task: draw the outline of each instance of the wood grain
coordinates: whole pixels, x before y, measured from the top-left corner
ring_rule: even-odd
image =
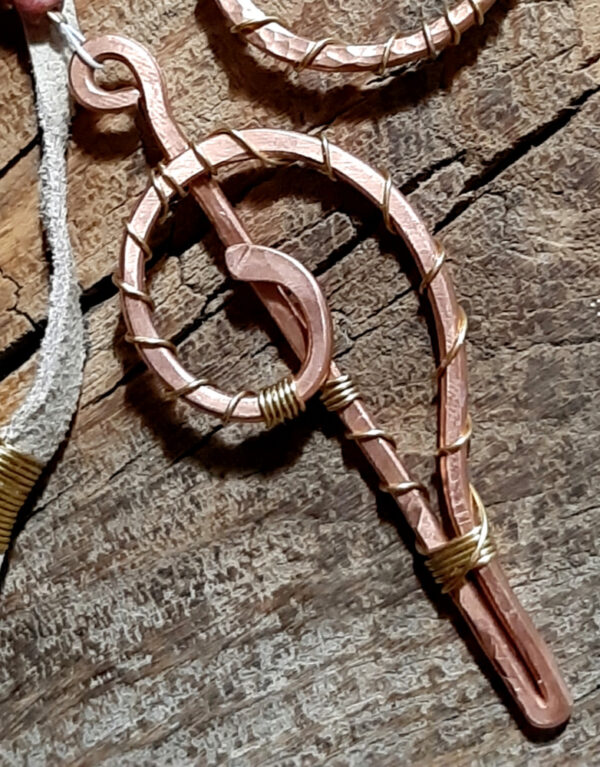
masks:
[[[327,129],[329,138],[377,166],[386,166],[450,251],[453,274],[470,320],[468,349],[473,420],[472,473],[489,511],[510,580],[555,653],[575,696],[575,715],[564,733],[547,742],[530,742],[515,722],[446,602],[441,600],[413,556],[411,539],[353,448],[341,444],[335,422],[315,403],[301,420],[271,432],[236,425],[225,429],[181,404],[167,405],[124,336],[110,274],[115,267],[124,223],[146,182],[146,157],[132,116],[75,116],[70,159],[71,224],[91,339],[84,392],[71,437],[31,507],[14,547],[0,601],[0,762],[9,765],[422,765],[593,765],[600,761],[599,553],[596,537],[600,458],[600,261],[600,52],[599,1],[500,3],[462,43],[425,67],[383,80],[291,73],[231,37],[212,2],[78,2],[82,25],[90,35],[118,30],[150,46],[164,67],[177,117],[192,138],[226,125]],[[427,328],[403,268],[409,260],[381,224],[380,214],[353,193],[307,170],[241,171],[225,185],[257,242],[294,254],[318,274],[334,312],[337,355],[354,374],[385,427],[394,432],[415,474],[426,480],[433,469],[435,415],[429,377],[433,364]],[[271,380],[287,371],[285,347],[250,293],[224,279],[221,248],[190,200],[184,200],[158,237],[151,282],[164,334],[177,340],[190,367],[230,387]],[[4,86],[0,116],[0,418],[9,418],[30,380],[45,314],[46,268],[37,215],[37,133],[24,47],[15,21],[8,15],[0,37],[0,72]],[[419,6],[388,1],[370,16],[360,0],[338,3],[273,1],[260,4],[266,13],[281,13],[309,35],[341,34],[348,25],[374,39],[418,22]],[[422,6],[432,15],[441,7],[433,1]]]

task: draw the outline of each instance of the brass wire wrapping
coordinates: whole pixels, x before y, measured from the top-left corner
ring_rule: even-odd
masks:
[[[477,23],[480,27],[484,22],[484,13],[479,5],[478,0],[468,0],[469,4],[473,10]]]
[[[147,260],[151,259],[153,255],[152,251],[145,239],[135,232],[130,223],[128,222],[126,226],[126,230],[127,234],[133,241],[143,252]]]
[[[164,395],[166,400],[173,401],[181,397],[191,393],[203,386],[212,386],[213,384],[208,378],[197,378],[182,386],[175,389],[168,390]]]
[[[32,457],[21,453],[8,444],[0,440],[0,555],[5,553],[9,545],[14,525],[19,512],[37,481],[44,466]]]
[[[445,372],[450,364],[456,356],[463,345],[465,341],[468,327],[468,318],[463,308],[459,306],[459,315],[455,339],[454,340],[450,349],[442,359],[436,371],[436,377],[439,379]]]
[[[452,44],[456,46],[460,43],[461,39],[461,31],[452,19],[450,15],[450,10],[448,6],[447,2],[444,2],[443,9],[443,13],[449,29],[452,35]]]
[[[324,132],[319,134],[319,138],[322,148],[322,156],[323,158],[321,164],[329,178],[334,181],[338,181],[334,171],[331,160],[329,140]]]
[[[380,63],[376,71],[380,75],[384,75],[388,68],[389,60],[393,46],[397,39],[403,36],[403,32],[397,31],[392,34],[386,42],[384,46]]]
[[[346,43],[341,39],[334,37],[326,37],[316,41],[311,41],[308,46],[304,56],[294,65],[296,70],[300,72],[310,66],[326,46],[334,44],[345,45]]]
[[[190,142],[189,144],[190,148],[201,165],[203,165],[209,177],[213,176],[216,172],[216,168],[201,151],[198,145]]]
[[[490,535],[489,524],[486,511],[482,501],[475,488],[471,485],[471,496],[477,508],[480,524],[465,534],[452,539],[445,545],[431,554],[426,559],[426,564],[436,582],[442,586],[442,593],[450,593],[455,591],[461,586],[469,572],[482,567],[490,562],[496,554],[496,546]]]
[[[145,303],[154,311],[155,307],[154,301],[149,294],[136,288],[136,287],[122,280],[120,276],[116,273],[113,273],[112,277],[112,281],[115,286],[127,296],[141,300]]]
[[[293,419],[305,410],[305,403],[298,396],[294,379],[287,377],[278,382],[261,390],[258,395],[259,406],[267,428],[271,428],[287,419]]]
[[[256,395],[253,390],[242,390],[231,397],[221,419],[224,425],[228,425],[233,417],[236,409],[239,403],[244,396]]]
[[[406,494],[406,493],[416,491],[422,493],[429,500],[429,492],[425,485],[415,480],[407,480],[400,482],[387,484],[383,483],[379,486],[381,491],[385,492],[394,496]]]
[[[182,198],[187,196],[188,192],[168,171],[163,162],[162,161],[157,164],[156,171],[169,187]]]
[[[251,155],[257,159],[267,167],[275,167],[283,163],[281,161],[269,157],[243,136],[241,132],[236,129],[231,129],[227,128],[215,132],[210,136],[221,135],[228,135],[237,143]]]
[[[280,24],[289,34],[293,34],[285,22],[277,16],[263,15],[263,16],[244,20],[230,27],[230,32],[235,34],[255,32],[272,23]],[[345,41],[333,36],[310,42],[303,57],[293,65],[299,71],[311,66],[324,48],[331,44],[350,45]],[[398,30],[388,38],[384,45],[380,62],[371,67],[378,75],[384,75],[388,68],[393,46],[396,40],[412,34]],[[458,45],[461,40],[461,32],[458,26],[453,20],[451,15],[461,3],[451,8],[444,2],[442,17],[446,22],[451,35],[451,41],[453,45]],[[430,58],[436,58],[440,52],[434,42],[430,26],[423,18],[421,29],[424,37],[427,53]],[[467,0],[473,12],[475,21],[479,25],[484,24],[484,12],[481,7],[478,0]],[[248,41],[255,45],[255,41]]]
[[[422,31],[424,39],[426,44],[428,55],[430,59],[435,59],[438,55],[438,51],[433,40],[432,36],[431,31],[426,21],[422,11]]]
[[[443,445],[438,448],[436,455],[440,457],[448,456],[457,452],[466,444],[470,441],[472,434],[472,424],[471,417],[467,416],[465,427],[459,437],[452,443],[448,445]]]
[[[321,390],[320,398],[327,410],[335,412],[346,407],[352,402],[361,397],[360,392],[348,375],[344,374],[336,378],[326,381]]]
[[[390,212],[390,207],[391,193],[393,185],[393,180],[389,172],[387,170],[382,173],[384,184],[381,202],[379,206],[383,216],[386,228],[393,234],[398,234],[392,222]]]
[[[177,347],[170,341],[156,337],[150,337],[134,335],[127,333],[124,337],[126,342],[138,346],[150,348],[164,348],[170,350],[173,354],[177,354]]]
[[[250,19],[235,24],[230,27],[230,32],[233,34],[254,32],[271,23],[276,23],[285,27],[284,22],[279,17],[272,15],[268,15],[260,18]]]
[[[161,213],[158,219],[158,223],[161,224],[165,221],[170,211],[168,199],[159,183],[160,174],[154,169],[150,169],[150,181],[159,199],[161,207]]]
[[[387,442],[395,449],[397,448],[396,440],[390,433],[378,428],[374,428],[359,432],[353,432],[349,431],[344,434],[345,438],[359,443],[373,439],[381,439]]]
[[[437,251],[434,263],[431,269],[423,277],[419,286],[418,291],[421,295],[426,291],[440,271],[446,258],[446,253],[440,242],[436,240],[436,245]]]

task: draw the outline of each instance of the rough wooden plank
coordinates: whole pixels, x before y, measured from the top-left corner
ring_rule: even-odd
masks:
[[[432,765],[559,765],[598,762],[598,547],[592,531],[598,510],[598,382],[600,378],[599,155],[598,36],[589,4],[534,3],[500,6],[472,40],[427,68],[363,93],[309,74],[304,89],[288,90],[295,77],[247,52],[225,33],[212,5],[197,8],[198,27],[189,29],[195,4],[139,1],[127,13],[115,2],[81,8],[85,28],[109,31],[117,25],[153,46],[174,85],[175,110],[193,136],[225,122],[310,128],[330,122],[332,138],[380,165],[386,164],[446,242],[460,294],[470,317],[469,350],[473,419],[472,474],[489,508],[508,572],[520,596],[555,651],[577,701],[573,721],[556,741],[533,744],[524,737],[476,662],[410,552],[411,540],[352,448],[338,445],[336,423],[313,404],[304,419],[266,435],[253,426],[224,429],[182,405],[159,407],[160,391],[123,341],[117,303],[105,277],[113,270],[124,218],[146,181],[143,156],[129,118],[76,119],[71,164],[74,236],[87,297],[91,347],[82,404],[69,441],[15,546],[0,605],[0,752],[4,764],[33,764]],[[257,239],[293,253],[318,272],[335,312],[338,358],[354,374],[420,477],[431,473],[435,416],[428,377],[432,364],[428,334],[401,267],[406,255],[380,226],[379,214],[349,192],[298,168],[250,175],[227,186]],[[270,380],[285,369],[276,335],[250,296],[224,280],[218,243],[193,216],[186,200],[168,228],[152,281],[165,334],[182,337],[182,355],[196,369],[233,387]],[[13,181],[35,177],[35,153],[28,153],[0,181],[0,196],[26,248],[17,247],[3,228],[0,238],[6,300],[15,303],[11,279],[19,279],[19,308],[38,323],[43,317],[42,261],[32,184]],[[0,411],[10,414],[31,373],[32,357],[0,382]],[[27,333],[11,308],[2,321],[3,344],[19,347]],[[306,3],[306,29],[324,30],[320,3]],[[343,4],[330,18],[365,18],[358,4]],[[308,86],[322,89],[309,99]]]

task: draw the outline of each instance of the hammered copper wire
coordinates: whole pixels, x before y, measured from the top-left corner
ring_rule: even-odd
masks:
[[[395,32],[382,43],[350,43],[330,37],[314,40],[300,36],[291,31],[280,18],[265,15],[251,0],[215,0],[218,6],[230,24],[230,32],[241,34],[248,43],[278,59],[300,69],[307,68],[331,72],[372,71],[382,74],[389,68],[436,56],[446,47],[458,44],[463,33],[476,24],[482,24],[485,14],[496,0],[463,0],[430,22],[423,21],[420,29],[412,33]]]
[[[191,149],[170,116],[158,66],[142,47],[113,35],[88,42],[89,53],[98,59],[116,58],[130,65],[140,88],[104,92],[94,81],[92,72],[75,58],[70,71],[74,96],[84,105],[94,109],[114,111],[141,101],[157,140],[166,157],[166,165],[172,178],[189,187],[226,246],[251,242],[235,212],[208,169],[250,158],[248,152],[228,134],[215,135],[198,144],[199,153]],[[510,588],[497,559],[471,574],[452,595],[479,643],[532,727],[553,728],[565,722],[570,713],[570,697],[551,655]],[[467,415],[466,355],[461,343],[440,378],[439,419],[439,445],[453,444],[461,435]],[[471,502],[466,443],[458,451],[438,458],[445,504],[456,538],[464,535],[478,525]],[[434,268],[439,249],[420,218],[396,188],[389,189],[389,220],[405,241],[423,279]],[[263,153],[277,160],[302,161],[323,169],[323,145],[318,138],[297,133],[258,129],[242,132],[246,140]],[[447,269],[442,266],[426,290],[435,325],[439,360],[444,360],[455,344],[460,327],[459,307]],[[447,547],[449,539],[423,493],[402,493],[396,500],[415,534],[418,547],[428,555]],[[335,176],[360,190],[374,204],[381,207],[386,192],[386,177],[335,145],[328,145],[328,159]],[[287,296],[270,283],[252,284],[300,359],[306,355],[308,336],[302,319]],[[357,443],[387,487],[394,487],[412,481],[400,458],[386,438],[374,438]],[[141,249],[127,237],[121,263],[121,278],[144,292],[144,264]],[[379,428],[359,396],[338,412],[347,430],[355,434]],[[160,212],[161,202],[151,185],[135,211],[132,221],[145,238]],[[176,386],[189,382],[189,377],[165,349],[143,350],[146,360],[160,372],[175,371]],[[145,329],[149,313],[145,303],[125,294],[122,301],[131,319],[137,318]],[[330,364],[329,379],[338,379],[342,374],[335,363]]]

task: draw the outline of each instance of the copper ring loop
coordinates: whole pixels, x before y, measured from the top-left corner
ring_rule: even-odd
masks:
[[[231,32],[242,33],[247,43],[300,70],[310,68],[331,72],[373,71],[383,74],[390,68],[437,56],[446,46],[459,44],[462,34],[475,24],[482,24],[485,12],[494,4],[494,0],[460,0],[450,9],[445,7],[442,14],[429,23],[423,22],[420,29],[414,32],[396,31],[382,43],[352,44],[330,37],[314,40],[299,35],[290,30],[284,21],[278,17],[265,15],[251,0],[217,0],[218,5],[230,24]]]

